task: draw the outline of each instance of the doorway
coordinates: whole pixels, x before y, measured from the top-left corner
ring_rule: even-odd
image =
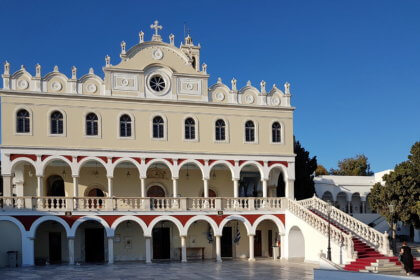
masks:
[[[257,257],[261,257],[262,255],[262,240],[261,230],[256,230],[256,234],[254,238],[254,256]]]
[[[85,231],[85,261],[88,262],[103,262],[105,261],[104,254],[104,229],[102,228],[86,228]]]
[[[153,229],[152,237],[153,239],[153,259],[160,260],[166,260],[170,259],[170,228],[168,227],[158,227]]]
[[[61,248],[61,232],[49,232],[49,262],[52,264],[57,264],[61,263],[62,259],[61,257],[62,253]]]
[[[233,254],[232,253],[232,227],[224,227],[223,230],[221,240],[221,256],[225,258],[232,258]]]
[[[272,257],[273,255],[273,249],[272,246],[273,248],[272,236],[273,238],[272,234],[272,230],[268,230],[268,253],[269,257]]]

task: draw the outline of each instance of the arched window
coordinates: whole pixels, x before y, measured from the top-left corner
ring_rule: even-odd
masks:
[[[30,131],[30,115],[28,111],[24,109],[22,109],[18,111],[16,117],[17,117],[16,128],[16,132],[19,133],[29,133]]]
[[[195,122],[193,118],[187,118],[185,121],[185,129],[184,127],[185,133],[185,139],[190,140],[196,139],[195,138]]]
[[[275,143],[280,143],[281,141],[281,126],[279,122],[274,122],[272,125],[272,142]]]
[[[153,118],[153,138],[164,138],[164,121],[162,117],[158,116],[157,116]]]
[[[216,141],[225,141],[226,139],[226,135],[225,130],[226,128],[225,121],[221,119],[218,119],[215,124],[215,135]]]
[[[126,114],[125,114],[120,117],[120,137],[131,137],[132,135],[132,121],[130,116]]]
[[[93,113],[90,113],[86,115],[86,135],[90,136],[94,136],[98,135],[98,119],[97,115]]]
[[[251,121],[247,121],[245,125],[245,141],[248,142],[254,142],[255,140],[255,126],[253,122]]]
[[[62,113],[58,111],[53,111],[50,118],[50,133],[53,134],[63,134],[63,115]]]

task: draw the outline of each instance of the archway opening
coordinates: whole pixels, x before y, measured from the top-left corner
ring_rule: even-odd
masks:
[[[155,162],[149,166],[146,173],[147,179],[145,180],[147,188],[146,191],[146,197],[167,197],[171,196],[171,192],[172,188],[170,187],[173,184],[172,179],[171,172],[168,166],[163,162]]]
[[[70,167],[66,161],[59,159],[54,159],[47,164],[44,168],[44,184],[45,191],[44,193],[48,196],[58,197],[62,197],[66,196],[66,193],[73,196],[72,183],[72,172]]]
[[[138,169],[132,162],[127,161],[123,161],[118,164],[114,169],[113,184],[119,187],[114,189],[114,195],[118,197],[139,197],[141,193],[140,186],[140,177]]]
[[[267,184],[268,190],[268,196],[271,197],[285,197],[286,189],[286,179],[283,173],[283,170],[279,167],[274,167],[274,168],[270,170],[269,177]]]
[[[247,165],[242,168],[240,173],[239,190],[239,197],[262,197],[262,192],[261,175],[259,170],[256,166],[252,165]]]
[[[305,242],[303,234],[299,227],[295,226],[294,226],[290,229],[288,239],[288,258],[300,261],[304,261],[305,257]]]
[[[120,223],[115,229],[114,246],[114,261],[136,261],[145,260],[145,242],[144,233],[141,227],[137,222],[128,220]]]
[[[14,165],[12,169],[12,174],[13,178],[14,186],[10,191],[11,191],[10,195],[12,196],[16,195],[17,196],[37,196],[37,180],[35,168],[30,162],[23,161]],[[2,196],[9,191],[3,189],[2,192]]]
[[[68,262],[68,255],[69,257],[68,249],[67,234],[65,229],[63,225],[58,222],[54,221],[45,221],[39,225],[36,231],[35,236],[34,245],[34,249],[35,265],[42,265],[46,263],[53,264],[59,264],[64,262]]]
[[[104,227],[100,222],[89,220],[85,221],[79,225],[76,231],[75,242],[75,262],[96,263],[104,263],[106,259],[106,252],[108,251],[107,244],[106,231]]]
[[[105,168],[102,163],[98,160],[90,160],[84,163],[80,170],[79,180],[78,187],[78,194],[84,194],[84,196],[94,197],[100,197],[109,195],[107,192],[108,181],[107,176],[107,172]],[[98,190],[92,190],[96,188]]]
[[[153,227],[152,232],[152,252],[153,260],[179,260],[181,257],[181,253],[180,249],[181,247],[180,234],[178,229],[176,225],[171,221],[160,221]]]
[[[347,201],[347,197],[346,193],[342,192],[341,192],[337,194],[336,205],[336,207],[343,211],[347,213],[348,212]]]
[[[233,197],[233,188],[232,173],[229,167],[225,164],[219,163],[221,164],[216,164],[211,167],[208,185],[209,185],[209,197],[213,197],[213,195],[216,197]]]
[[[65,196],[65,186],[64,181],[62,177],[58,175],[52,175],[47,178],[47,196],[52,196],[56,197],[61,196]]]
[[[0,243],[0,267],[4,267],[8,265],[8,257],[7,252],[12,251],[17,252],[17,265],[20,266],[22,265],[22,245],[21,238],[22,240],[21,232],[18,226],[12,222],[8,221],[0,220],[0,240],[3,240]]]
[[[199,220],[192,223],[188,229],[187,236],[186,244],[187,248],[187,260],[193,260],[216,259],[216,243],[213,230],[211,226],[208,222],[203,220]]]
[[[362,206],[360,194],[357,192],[353,194],[352,193],[351,206],[351,213],[353,214],[357,214],[361,213]]]
[[[262,220],[258,225],[256,229],[254,240],[254,257],[261,257],[272,258],[274,254],[280,257],[280,239],[279,230],[276,224],[271,220]],[[276,252],[273,251],[276,250]]]
[[[182,165],[179,171],[178,188],[178,196],[187,197],[199,197],[204,188],[203,177],[202,171],[199,166],[195,163],[190,162]]]
[[[325,191],[327,192],[324,192],[322,196],[322,200],[326,201],[324,202],[329,202],[333,203],[334,201],[332,193],[329,191]]]
[[[225,224],[222,230],[221,245],[221,254],[222,258],[234,259],[237,258],[244,259],[249,257],[249,244],[248,233],[246,228],[243,222],[238,220],[232,220]]]

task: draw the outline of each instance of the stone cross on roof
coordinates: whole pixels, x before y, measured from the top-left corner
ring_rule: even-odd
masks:
[[[159,24],[157,20],[156,21],[155,19],[154,24],[150,25],[150,28],[155,30],[155,33],[152,38],[152,41],[162,41],[161,37],[158,33],[159,29],[161,30],[164,28],[160,25]]]

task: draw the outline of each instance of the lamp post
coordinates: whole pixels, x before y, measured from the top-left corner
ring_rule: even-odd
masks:
[[[392,239],[392,250],[394,255],[396,255],[396,231],[395,214],[395,203],[392,201],[388,206],[390,214],[391,214]]]
[[[331,221],[330,217],[332,210],[332,206],[331,201],[328,201],[327,209],[328,219],[328,241],[327,254],[327,258],[330,262],[331,260],[331,235],[330,231]]]

